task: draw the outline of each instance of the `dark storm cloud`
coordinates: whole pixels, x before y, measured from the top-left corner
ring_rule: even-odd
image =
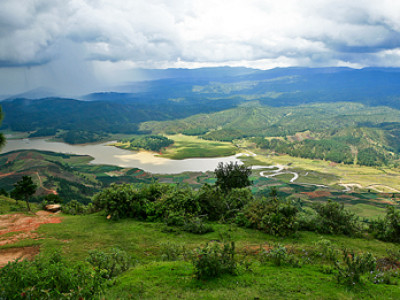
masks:
[[[343,65],[356,67],[371,66],[400,66],[400,0],[355,0],[351,1],[333,0],[192,0],[137,0],[133,1],[119,0],[1,0],[0,5],[0,71],[16,66],[43,67],[34,74],[42,74],[44,82],[49,74],[63,73],[62,69],[80,65],[87,68],[89,63],[97,79],[102,80],[112,71],[117,78],[117,71],[138,67],[153,68],[176,67],[196,67],[212,65],[239,65],[263,68],[279,66],[334,66]],[[29,78],[31,72],[25,72],[24,78]]]

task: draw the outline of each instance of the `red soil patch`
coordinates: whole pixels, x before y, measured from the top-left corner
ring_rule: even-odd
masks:
[[[54,214],[47,212],[43,211],[39,211],[34,215],[29,216],[29,215],[20,214],[0,215],[0,246],[16,243],[18,241],[22,239],[31,238],[37,238],[37,234],[32,232],[39,228],[40,225],[44,224],[48,224],[61,223],[61,218],[57,217],[54,217]]]
[[[330,192],[326,191],[315,191],[313,192],[302,192],[302,193],[307,195],[311,198],[319,198],[326,197],[330,197],[333,195]]]
[[[16,214],[0,215],[0,246],[15,243],[23,239],[34,239],[38,238],[38,234],[33,231],[37,230],[41,224],[57,223],[61,223],[61,217],[55,217],[54,214],[44,211],[40,211],[35,214],[30,215]],[[18,258],[24,259],[28,259],[32,258],[39,253],[39,247],[20,247],[16,248],[6,249],[0,250],[0,267],[4,266],[8,261],[12,261]]]
[[[339,195],[338,198],[345,199],[353,200],[357,199],[359,199],[353,196],[349,195],[342,194],[344,195]]]
[[[33,246],[31,247],[26,247],[12,248],[4,249],[0,250],[0,268],[4,267],[8,262],[13,261],[17,259],[24,260],[26,259],[31,260],[38,254],[39,254],[40,250],[38,246]]]
[[[268,244],[264,244],[266,245],[262,245],[246,246],[244,247],[244,251],[250,254],[256,255],[260,253],[260,251],[269,251],[274,247],[272,247]]]

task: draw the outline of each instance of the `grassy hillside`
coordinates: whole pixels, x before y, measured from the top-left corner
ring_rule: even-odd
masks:
[[[361,284],[350,286],[338,283],[335,277],[336,271],[330,269],[329,265],[323,258],[319,258],[319,252],[323,256],[323,243],[330,243],[330,248],[339,251],[344,247],[350,248],[359,253],[371,252],[380,259],[387,257],[387,250],[400,251],[399,245],[377,241],[301,232],[296,238],[278,238],[253,230],[226,225],[214,225],[216,231],[201,236],[174,230],[166,230],[161,224],[135,221],[133,220],[107,221],[103,215],[91,215],[87,216],[63,216],[62,224],[48,224],[41,226],[38,232],[41,236],[41,240],[26,240],[12,246],[40,246],[41,252],[45,254],[60,248],[67,261],[80,261],[85,260],[90,250],[96,249],[106,251],[114,247],[118,247],[129,254],[136,262],[130,270],[118,276],[115,282],[106,287],[104,299],[172,299],[176,298],[187,299],[219,299],[223,298],[236,299],[272,298],[277,299],[365,299],[375,298],[392,299],[400,298],[400,289],[398,285],[374,284],[364,278]],[[170,261],[164,256],[172,251],[188,252],[211,241],[221,240],[228,237],[235,241],[238,258],[243,263],[237,275],[226,275],[212,280],[197,280],[194,276],[194,266],[181,254]],[[271,261],[262,261],[262,250],[280,244],[308,262],[299,267],[288,264],[277,266]]]
[[[13,185],[25,175],[29,175],[38,186],[38,190],[35,196],[41,196],[56,192],[66,201],[75,200],[86,203],[90,201],[91,196],[102,188],[112,183],[137,182],[147,182],[151,180],[149,175],[138,169],[124,169],[116,166],[96,165],[90,165],[89,162],[93,159],[89,156],[83,156],[32,150],[24,150],[22,151],[14,151],[0,155],[0,187],[9,192],[13,189]]]
[[[400,111],[385,107],[367,107],[361,104],[349,103],[335,103],[333,104],[315,104],[292,107],[284,107],[246,106],[206,115],[202,114],[194,116],[181,120],[162,122],[146,122],[141,124],[141,129],[163,134],[180,133],[198,136],[204,139],[224,141],[231,141],[244,138],[259,137],[260,139],[254,141],[258,147],[269,149],[278,153],[285,153],[295,156],[307,158],[328,160],[341,163],[368,165],[372,166],[392,163],[398,159],[400,135]],[[271,141],[270,137],[279,138]],[[268,138],[265,142],[262,138]]]

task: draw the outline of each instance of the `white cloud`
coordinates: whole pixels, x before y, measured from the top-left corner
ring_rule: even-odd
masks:
[[[164,67],[188,67],[226,65],[240,65],[264,68],[279,66],[330,66],[343,65],[360,67],[377,65],[388,66],[400,66],[398,50],[400,46],[400,1],[395,0],[235,0],[21,0],[1,0],[0,5],[0,67],[43,65],[50,66],[57,74],[56,66],[61,69],[64,63],[74,66],[92,64],[96,70],[120,70],[133,67],[159,68]],[[75,52],[73,56],[67,53],[73,48]],[[109,78],[108,74],[97,74]]]

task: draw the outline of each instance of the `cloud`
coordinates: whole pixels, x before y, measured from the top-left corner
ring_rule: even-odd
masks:
[[[280,0],[137,0],[133,1],[119,0],[1,0],[0,5],[0,68],[50,66],[57,75],[66,63],[79,69],[90,66],[95,70],[105,72],[96,76],[109,78],[107,70],[117,71],[134,67],[160,68],[167,67],[192,67],[222,65],[240,65],[264,68],[279,66],[336,66],[341,65],[362,67],[367,66],[400,66],[400,0]]]

